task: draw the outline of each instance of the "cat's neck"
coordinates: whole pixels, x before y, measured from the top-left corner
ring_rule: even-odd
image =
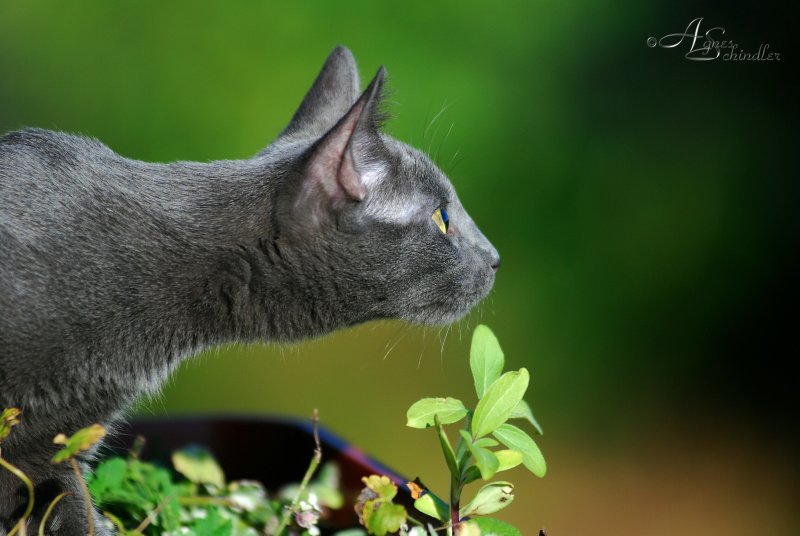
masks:
[[[164,231],[165,242],[178,241],[180,247],[165,248],[154,283],[167,293],[175,292],[175,313],[163,311],[162,325],[170,326],[181,341],[176,341],[174,352],[190,354],[202,347],[236,341],[291,341],[323,334],[362,319],[351,318],[346,306],[347,296],[336,295],[335,287],[314,286],[296,277],[302,267],[318,260],[299,257],[296,250],[285,246],[285,239],[275,222],[273,210],[277,188],[284,181],[291,180],[281,163],[269,149],[250,160],[216,162],[209,164],[174,164],[169,171],[171,185],[165,186],[154,183],[162,207],[173,212],[170,221],[173,227]],[[322,278],[325,267],[318,266]],[[293,149],[302,151],[302,143]]]

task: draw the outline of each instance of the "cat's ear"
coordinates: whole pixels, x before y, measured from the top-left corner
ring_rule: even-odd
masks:
[[[331,129],[337,122],[351,107],[359,96],[360,82],[356,64],[352,53],[345,46],[337,46],[330,54],[310,89],[281,136],[298,136],[316,138]]]
[[[374,78],[361,96],[327,133],[318,140],[311,149],[302,173],[302,186],[298,206],[305,206],[315,213],[340,209],[347,201],[362,201],[367,193],[364,177],[367,166],[365,155],[374,144],[380,143],[377,131],[381,118],[380,103],[385,75],[384,67],[381,67]]]

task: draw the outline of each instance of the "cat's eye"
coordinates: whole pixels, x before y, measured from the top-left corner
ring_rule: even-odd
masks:
[[[444,208],[437,208],[432,215],[432,219],[437,226],[443,234],[446,234],[449,228],[449,216],[447,212]]]

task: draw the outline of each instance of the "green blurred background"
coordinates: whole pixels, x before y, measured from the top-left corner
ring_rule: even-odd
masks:
[[[0,133],[29,125],[94,135],[126,157],[156,161],[246,158],[268,144],[288,121],[330,50],[341,42],[353,50],[365,81],[384,63],[393,89],[389,133],[429,151],[453,180],[467,209],[504,258],[493,293],[469,318],[447,330],[423,329],[392,322],[371,324],[294,347],[240,346],[210,351],[184,365],[156,399],[144,401],[138,411],[147,414],[230,412],[307,416],[318,407],[324,424],[397,470],[445,491],[444,466],[433,434],[404,428],[406,407],[421,396],[450,395],[474,402],[467,362],[469,334],[478,321],[493,327],[505,349],[509,367],[527,366],[534,376],[528,398],[547,434],[538,441],[550,464],[543,481],[520,470],[509,476],[517,485],[517,501],[501,515],[530,534],[546,526],[550,535],[775,535],[800,533],[797,445],[797,380],[786,370],[790,355],[798,356],[796,336],[796,171],[797,87],[787,74],[798,69],[788,49],[794,40],[779,5],[720,2],[511,2],[500,4],[453,2],[76,2],[0,0]],[[721,26],[742,48],[755,50],[763,42],[783,55],[782,62],[691,62],[681,49],[648,49],[645,39],[683,31],[695,17],[706,17],[702,27]]]

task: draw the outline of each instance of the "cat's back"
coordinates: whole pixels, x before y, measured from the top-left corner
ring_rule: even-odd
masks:
[[[51,241],[58,243],[75,243],[74,233],[93,235],[91,239],[96,240],[103,225],[103,216],[109,217],[119,213],[121,209],[137,202],[136,196],[132,195],[136,180],[147,172],[137,168],[135,162],[125,159],[95,139],[40,129],[26,129],[0,136],[0,249],[9,249],[16,242],[40,247]]]
[[[0,136],[0,224],[11,228],[15,224],[22,224],[38,210],[48,213],[57,208],[60,201],[80,194],[92,186],[85,180],[92,161],[99,165],[117,155],[98,141],[73,135],[40,129],[25,129]]]

